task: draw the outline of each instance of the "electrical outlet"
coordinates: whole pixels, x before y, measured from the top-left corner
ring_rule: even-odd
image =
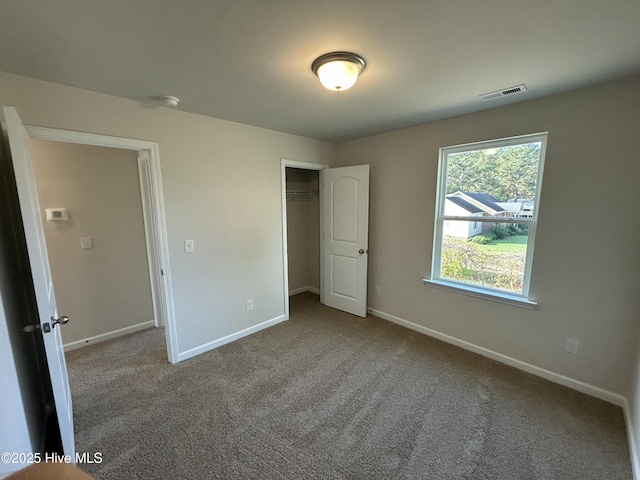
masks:
[[[92,237],[81,237],[81,249],[85,250],[92,249],[93,249],[93,244]]]
[[[379,296],[381,295],[381,287],[379,285],[375,285],[374,288],[374,295]]]
[[[246,302],[246,310],[249,311],[249,310],[253,310],[253,299],[248,299]]]
[[[580,341],[576,339],[566,338],[565,349],[565,351],[569,353],[576,354],[578,353],[579,342]]]

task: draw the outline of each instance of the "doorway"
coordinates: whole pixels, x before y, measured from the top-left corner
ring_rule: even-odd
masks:
[[[147,257],[148,275],[154,322],[145,322],[149,326],[165,326],[165,332],[168,362],[176,363],[178,359],[169,267],[168,258],[167,241],[160,174],[158,143],[92,134],[39,127],[25,126],[30,138],[37,140],[51,140],[65,144],[74,144],[122,149],[130,151],[137,157],[137,167],[139,179],[140,196],[143,218]],[[86,247],[85,242],[77,238],[78,248]],[[52,205],[52,207],[65,207],[62,205]],[[91,247],[91,236],[87,234]]]
[[[61,331],[65,352],[148,328],[161,326],[161,319],[155,317],[150,277],[148,236],[145,228],[138,157],[138,152],[126,149],[35,139],[30,139],[29,144],[40,210],[45,217],[43,225],[58,310],[72,319]]]
[[[287,169],[315,170],[320,172],[318,197],[319,207],[319,267],[320,303],[365,318],[367,313],[368,218],[369,214],[369,185],[370,169],[369,165],[358,165],[346,167],[330,168],[326,165],[301,162],[282,159],[281,164],[283,251],[283,286],[285,319],[289,320],[289,272],[290,274],[287,223]]]
[[[287,168],[286,173],[287,242],[288,262],[289,297],[308,291],[320,295],[320,262],[319,205],[319,171],[291,168]]]
[[[282,177],[282,193],[284,294],[285,318],[289,319],[290,302],[289,296],[308,291],[319,295],[322,303],[322,252],[320,247],[321,231],[321,209],[319,176],[321,170],[328,169],[327,165],[309,163],[282,159],[281,163]]]

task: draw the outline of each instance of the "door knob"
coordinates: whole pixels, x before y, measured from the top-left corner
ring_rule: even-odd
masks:
[[[365,253],[365,250],[364,249],[360,249],[358,252],[360,255],[361,253],[361,255]]]
[[[53,328],[55,328],[56,324],[58,324],[63,325],[68,323],[69,321],[69,317],[67,316],[60,316],[60,317],[56,319],[53,317],[51,317],[52,325]]]

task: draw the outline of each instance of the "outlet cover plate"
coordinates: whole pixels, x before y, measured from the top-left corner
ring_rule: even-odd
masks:
[[[580,340],[568,338],[566,340],[565,347],[565,351],[569,353],[576,354],[578,353],[579,341]]]

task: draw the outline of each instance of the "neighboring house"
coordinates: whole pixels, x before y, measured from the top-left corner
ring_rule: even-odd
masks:
[[[476,216],[480,217],[484,216],[484,211],[480,208],[460,197],[454,194],[446,197],[444,212],[445,215],[460,216]],[[466,239],[482,233],[482,222],[458,221],[444,221],[444,235],[453,237]]]
[[[463,192],[459,191],[446,196],[445,215],[460,216],[479,216],[484,217],[488,216],[499,217],[512,216],[518,218],[529,218],[533,216],[534,201],[517,199],[506,202],[501,202],[490,194],[478,192]],[[492,223],[453,221],[445,221],[444,230],[444,235],[459,238],[468,238],[485,233],[491,228]]]
[[[504,204],[490,194],[478,192],[463,192],[459,191],[446,196],[445,209],[444,215],[476,216],[480,217],[491,216],[495,217],[500,216],[506,216],[513,210],[502,208]],[[491,227],[491,223],[475,222],[453,221],[445,221],[444,226],[444,235],[459,238],[468,238],[485,233]]]
[[[506,216],[508,212],[501,205],[499,200],[491,195],[486,193],[476,192],[463,192],[459,191],[447,196],[449,198],[455,197],[460,198],[480,209],[484,212],[485,216]]]
[[[507,202],[496,202],[501,207],[510,215],[517,218],[531,218],[533,215],[534,202],[531,200],[525,200],[518,199],[514,200],[510,200]]]
[[[511,216],[517,217],[521,215],[523,206],[522,202],[510,201],[508,202],[498,202],[497,204],[501,207]]]
[[[284,318],[283,219],[280,191],[282,157],[338,166],[371,163],[370,282],[382,285],[383,295],[368,297],[373,312],[411,328],[624,407],[632,447],[640,444],[640,342],[638,323],[638,223],[628,221],[627,209],[610,207],[638,203],[637,125],[640,118],[640,103],[631,101],[640,91],[640,76],[534,99],[373,136],[334,144],[166,108],[153,108],[138,102],[0,71],[0,103],[15,106],[32,125],[157,141],[160,145],[167,233],[170,238],[168,264],[176,273],[169,286],[175,304],[179,354],[199,353],[227,341],[271,325]],[[430,267],[438,148],[543,129],[553,136],[547,147],[547,163],[544,197],[546,222],[536,230],[536,256],[530,285],[539,306],[531,310],[419,285]],[[29,405],[21,396],[4,316],[30,316],[22,280],[11,269],[21,259],[6,253],[12,237],[4,228],[13,221],[8,212],[0,216],[0,385],[0,435],[2,451],[29,452],[31,441],[24,414]],[[568,212],[579,209],[586,189],[598,188],[599,198],[590,204],[591,213],[621,227],[615,248],[606,248],[611,232]],[[563,353],[564,339],[569,333],[587,348],[576,355]],[[579,240],[579,248],[567,248],[559,239],[559,224]],[[196,239],[196,252],[185,255],[182,240]],[[252,312],[244,309],[247,297],[256,300]],[[638,447],[630,450],[640,473]],[[4,186],[0,201],[3,206],[9,199]],[[187,361],[176,368],[194,368]],[[12,427],[22,421],[24,429]]]

